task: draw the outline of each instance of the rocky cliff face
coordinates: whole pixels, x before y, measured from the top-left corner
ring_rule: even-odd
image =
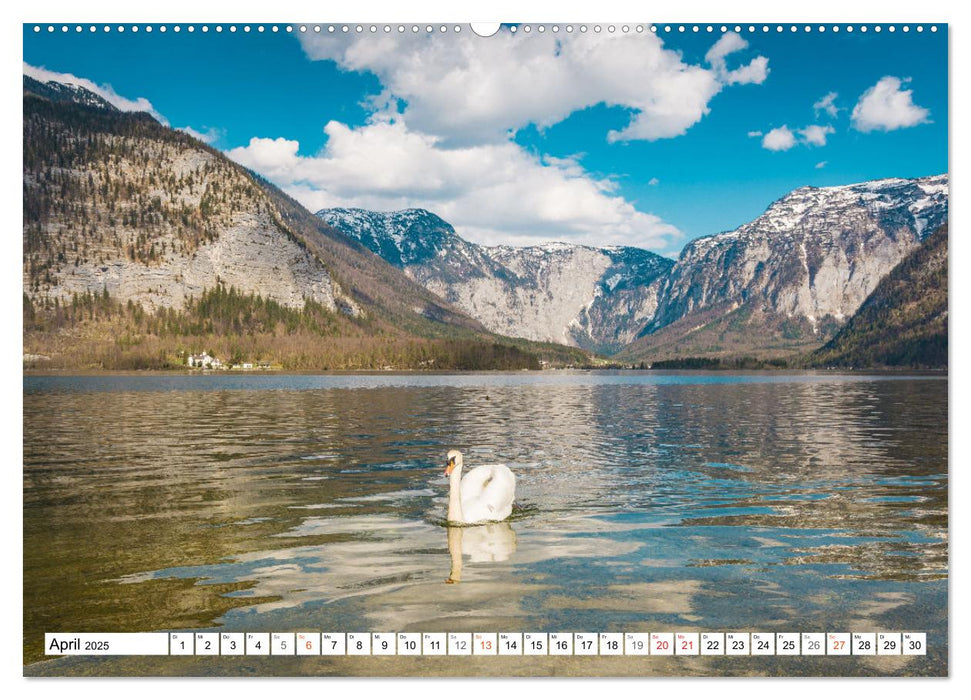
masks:
[[[291,307],[302,307],[307,298],[330,309],[355,314],[360,308],[342,292],[322,262],[284,224],[262,189],[240,168],[186,135],[164,128],[147,115],[122,113],[92,101],[89,93],[51,82],[38,88],[25,82],[24,113],[24,292],[33,299],[69,299],[75,294],[108,292],[115,300],[140,302],[146,309],[181,308],[189,297],[216,286],[217,280],[244,293],[253,293]]]
[[[948,364],[948,228],[944,226],[928,237],[884,278],[855,314],[831,341],[810,356],[809,363],[816,366],[867,367],[898,367],[902,366],[947,368]]]
[[[632,340],[653,317],[658,302],[657,288],[673,261],[636,248],[596,248],[557,243],[530,247],[485,247],[460,238],[449,224],[428,211],[416,209],[385,213],[354,209],[330,209],[320,211],[317,216],[406,272],[426,288],[469,314],[493,332],[534,340],[558,342],[603,352],[615,352]]]
[[[656,315],[635,345],[624,352],[626,357],[713,355],[771,350],[770,354],[780,354],[823,344],[858,308],[888,272],[933,231],[946,222],[948,210],[948,175],[911,179],[890,179],[838,187],[797,189],[771,205],[761,217],[733,231],[695,240],[686,246],[659,293],[661,300]]]
[[[829,316],[841,321],[854,312],[879,282],[926,235],[946,222],[948,177],[944,175],[914,180],[883,180],[841,187],[821,188],[800,188],[774,203],[762,216],[734,231],[691,241],[684,249],[665,287],[663,303],[651,327],[659,328],[700,309],[724,303],[756,303],[785,316],[801,316],[814,323]]]

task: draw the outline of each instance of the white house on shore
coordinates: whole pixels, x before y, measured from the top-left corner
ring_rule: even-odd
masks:
[[[219,359],[212,356],[205,352],[198,355],[189,355],[187,359],[187,366],[192,367],[208,369],[218,369],[222,367],[222,363]]]

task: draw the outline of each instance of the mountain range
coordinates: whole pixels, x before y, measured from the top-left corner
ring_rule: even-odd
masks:
[[[946,223],[948,214],[948,175],[909,179],[888,179],[835,187],[797,189],[771,205],[763,215],[733,231],[697,239],[686,245],[660,293],[662,302],[653,321],[642,330],[640,338],[623,351],[626,357],[728,356],[755,352],[764,357],[790,355],[823,345],[851,317],[880,281],[929,235]]]
[[[928,236],[948,220],[948,175],[910,179],[889,179],[837,187],[799,188],[772,204],[763,215],[735,230],[690,241],[676,262],[637,248],[597,248],[559,243],[528,247],[483,246],[461,239],[449,224],[428,211],[373,212],[359,209],[324,209],[316,215],[398,267],[410,277],[498,333],[577,346],[630,361],[691,356],[719,357],[752,353],[765,357],[792,355],[818,347],[833,337],[884,277]]]
[[[49,352],[53,343],[67,357],[72,343],[106,344],[90,326],[97,319],[115,343],[113,352],[91,352],[109,366],[133,344],[171,358],[174,347],[216,339],[226,352],[261,352],[297,366],[467,366],[475,352],[494,358],[497,346],[513,349],[527,366],[537,366],[538,358],[564,363],[590,362],[593,352],[630,364],[689,357],[805,357],[852,327],[857,343],[866,333],[850,321],[893,271],[947,225],[949,176],[881,180],[835,187],[797,189],[770,205],[763,215],[737,229],[690,241],[675,261],[635,247],[599,247],[561,243],[525,247],[485,246],[463,239],[447,221],[421,208],[386,213],[340,207],[311,213],[279,189],[189,135],[164,126],[145,113],[121,112],[85,88],[24,77],[24,277],[25,353]],[[895,294],[883,294],[880,309],[899,303],[920,310],[899,291],[928,276],[912,272],[895,278]],[[946,231],[934,255],[918,256],[907,269],[918,270],[946,255]],[[215,303],[223,314],[221,323],[205,322]],[[466,343],[461,353],[443,351],[443,342]],[[936,333],[947,319],[935,305]],[[298,344],[292,334],[311,333]]]

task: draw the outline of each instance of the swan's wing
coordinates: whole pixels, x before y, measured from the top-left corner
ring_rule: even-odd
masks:
[[[462,479],[461,492],[463,515],[467,522],[475,522],[489,520],[502,520],[510,516],[515,495],[515,475],[504,465],[483,465],[472,470]]]
[[[460,491],[463,502],[467,500],[479,498],[493,478],[493,470],[496,465],[483,465],[475,468],[464,474],[461,481]]]

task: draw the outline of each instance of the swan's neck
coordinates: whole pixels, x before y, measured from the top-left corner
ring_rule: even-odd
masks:
[[[457,464],[454,468],[450,475],[450,484],[447,517],[447,522],[464,522],[462,510],[461,497],[461,476],[462,468],[461,464]]]

